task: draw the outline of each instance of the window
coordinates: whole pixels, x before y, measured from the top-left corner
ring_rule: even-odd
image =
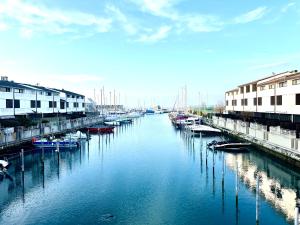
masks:
[[[41,101],[40,100],[34,101],[36,100],[31,100],[30,102],[31,108],[41,108]]]
[[[274,85],[272,83],[270,86],[269,84],[269,89],[274,89]]]
[[[252,92],[258,91],[257,90],[257,85],[256,84],[252,84]]]
[[[68,98],[71,96],[68,94],[67,97]]]
[[[49,108],[53,108],[53,102],[51,101],[49,101]]]
[[[38,93],[41,95],[43,95],[43,92],[41,91]]]
[[[300,79],[294,79],[296,80],[292,80],[292,85],[299,85],[300,83]]]
[[[253,98],[253,105],[256,106],[257,104],[257,98]]]
[[[240,93],[244,93],[244,87],[240,87]]]
[[[258,105],[261,106],[262,104],[262,97],[258,97]]]
[[[265,86],[260,86],[260,90],[262,91],[265,90]]]
[[[86,107],[85,106],[85,103],[82,103],[82,108]],[[228,100],[227,103],[228,105]]]
[[[6,108],[13,108],[13,100],[11,99],[6,99]]]
[[[55,100],[53,103],[54,108],[57,108],[57,102]]]
[[[31,108],[35,108],[35,100],[31,100],[30,103]]]
[[[74,102],[73,105],[74,108],[78,108],[79,104],[76,102]]]
[[[228,100],[226,100],[226,106],[228,106]],[[83,105],[82,107],[84,107]]]
[[[295,99],[296,101],[296,105],[300,105],[300,94],[296,94],[295,98],[296,97]]]
[[[47,92],[46,94],[47,96],[51,96],[52,95],[51,92]]]
[[[16,99],[14,101],[14,107],[16,108],[20,108],[20,100]]]
[[[271,105],[275,105],[275,96],[271,96],[270,99]]]
[[[247,106],[248,104],[248,99],[244,99],[244,105]]]
[[[250,91],[250,85],[247,85],[246,88],[246,92],[249,93]]]
[[[237,100],[232,100],[232,106],[236,106],[237,104]]]
[[[65,109],[65,102],[61,101],[60,102],[60,109]]]
[[[12,90],[10,88],[2,87],[0,87],[0,92],[10,92]]]
[[[244,99],[241,99],[241,105],[244,106]]]
[[[69,102],[66,102],[66,107],[69,108]]]
[[[282,95],[278,95],[277,97],[276,95],[277,101],[277,105],[282,105]]]
[[[14,89],[14,92],[17,93],[24,93],[24,90],[22,89]]]
[[[74,94],[73,96],[72,94],[72,98],[75,98]]]
[[[285,82],[280,82],[279,85],[279,87],[286,87],[287,85],[287,81],[283,81]]]

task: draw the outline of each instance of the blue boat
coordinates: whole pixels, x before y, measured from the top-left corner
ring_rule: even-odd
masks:
[[[52,140],[42,139],[33,139],[32,142],[33,146],[37,148],[54,149],[55,149],[58,147],[60,148],[58,149],[71,148],[77,148],[80,146],[80,142],[78,140],[70,139],[56,139]]]
[[[156,112],[152,109],[147,109],[145,113],[148,114],[154,114]]]

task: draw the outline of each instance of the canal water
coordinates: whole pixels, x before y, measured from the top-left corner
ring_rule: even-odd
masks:
[[[44,165],[41,161],[41,152],[27,152],[25,158],[25,171],[23,176],[19,159],[12,160],[7,176],[1,178],[0,185],[0,224],[126,224],[131,225],[158,224],[190,225],[197,224],[232,224],[251,225],[256,224],[256,206],[258,205],[259,219],[259,224],[266,225],[281,225],[293,223],[295,200],[299,196],[300,174],[273,159],[255,150],[245,153],[234,154],[210,151],[206,147],[206,143],[223,137],[205,137],[192,139],[184,133],[175,130],[171,124],[167,115],[152,115],[138,119],[131,125],[118,127],[114,134],[97,136],[92,136],[90,141],[83,144],[81,150],[61,151],[59,157],[56,152],[45,152]],[[256,204],[256,179],[259,175],[260,185],[258,204]]]

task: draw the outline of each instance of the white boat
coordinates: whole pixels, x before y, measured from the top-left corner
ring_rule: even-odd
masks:
[[[87,135],[86,134],[81,132],[82,131],[77,131],[76,133],[72,133],[66,134],[65,140],[66,139],[79,140],[83,139],[87,139]]]
[[[103,123],[106,125],[115,126],[119,126],[120,124],[120,122],[118,121],[108,121]]]
[[[0,160],[0,168],[3,168],[1,169],[6,168],[9,166],[9,162],[8,162],[5,160]]]
[[[222,141],[212,141],[211,143],[207,144],[208,147],[216,150],[233,151],[238,151],[247,150],[247,147],[251,146],[251,143],[236,142]]]
[[[201,133],[206,134],[217,134],[221,133],[221,130],[205,125],[190,125],[185,128],[193,134],[196,135]]]
[[[142,115],[138,112],[131,112],[127,114],[127,118],[138,118]]]

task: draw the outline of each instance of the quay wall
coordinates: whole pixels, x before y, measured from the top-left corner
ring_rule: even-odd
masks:
[[[267,127],[257,123],[244,122],[244,121],[214,116],[209,123],[213,126],[218,128],[232,135],[243,139],[249,141],[265,150],[265,151],[285,160],[291,162],[295,165],[300,167],[300,139],[296,137],[296,133],[294,131],[282,129],[281,127],[269,127],[269,130]]]
[[[72,130],[81,129],[91,125],[103,122],[103,118],[96,116],[98,117],[86,117],[69,120],[50,122],[45,124],[41,123],[36,126],[29,127],[27,128],[23,127],[5,128],[0,129],[0,150],[5,148],[19,145],[26,142],[31,141],[33,137],[39,137],[47,135],[52,135],[64,133]]]

